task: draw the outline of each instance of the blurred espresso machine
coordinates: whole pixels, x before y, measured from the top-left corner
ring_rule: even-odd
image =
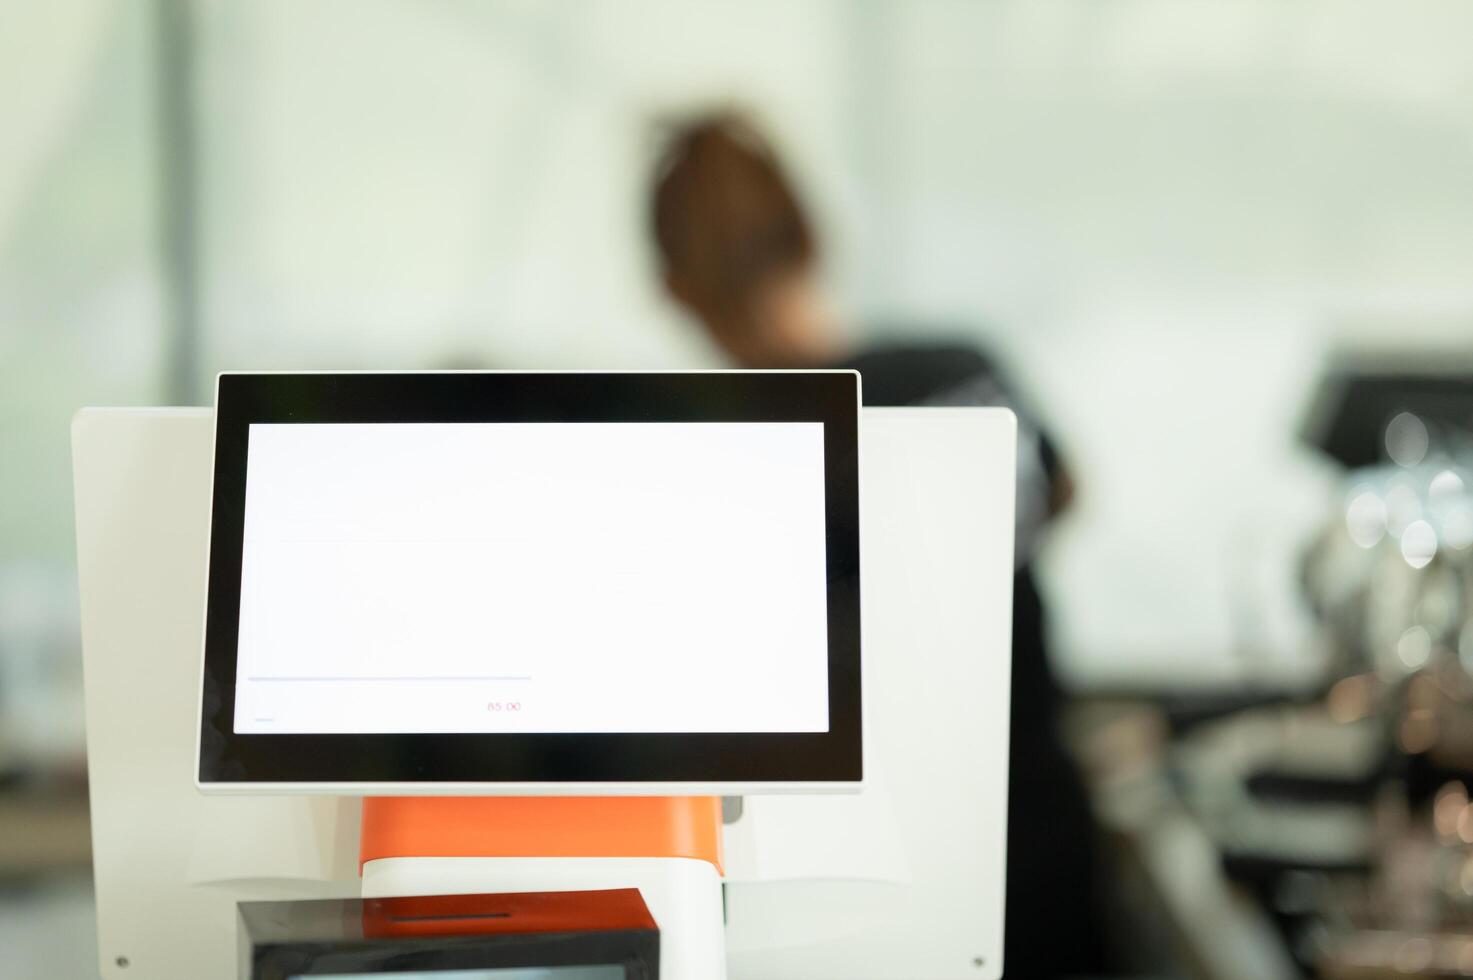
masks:
[[[1343,494],[1305,558],[1301,579],[1328,653],[1325,683],[1318,705],[1331,724],[1369,735],[1371,764],[1361,770],[1359,803],[1365,816],[1364,867],[1357,873],[1300,874],[1280,881],[1278,905],[1305,918],[1297,958],[1315,975],[1330,978],[1473,976],[1473,634],[1473,370],[1451,371],[1446,363],[1393,365],[1378,357],[1377,363],[1344,362],[1327,373],[1303,433],[1305,438],[1343,469]]]

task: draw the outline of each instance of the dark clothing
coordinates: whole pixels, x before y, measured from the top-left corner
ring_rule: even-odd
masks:
[[[847,360],[840,366],[861,372],[864,404],[878,406],[899,406],[941,403],[939,399],[951,394],[982,388],[993,388],[1001,397],[1001,401],[973,401],[975,405],[1005,404],[1020,416],[1020,423],[1033,426],[1039,433],[1042,462],[1050,481],[1058,474],[1059,458],[1051,440],[1037,428],[1036,422],[1026,410],[1021,409],[1016,395],[998,367],[976,349],[959,345],[908,346],[874,347]]]
[[[1033,556],[1048,520],[1060,470],[1059,457],[1051,441],[993,363],[974,349],[962,346],[899,347],[875,348],[850,360],[845,366],[861,370],[865,404],[882,405],[991,406],[1010,408],[1017,418],[1017,447],[1015,533],[1015,568],[1024,568]]]
[[[1020,520],[1019,555],[1013,590],[1013,633],[1004,963],[1006,977],[1050,978],[1101,971],[1103,936],[1095,903],[1094,826],[1079,771],[1059,740],[1058,728],[1061,691],[1048,662],[1044,606],[1029,563],[1033,543]],[[1002,405],[1013,409],[1019,420],[1019,509],[1046,516],[1061,463],[1052,443],[1023,409],[990,361],[974,349],[958,346],[875,348],[839,366],[861,371],[863,404],[878,406],[942,404]]]

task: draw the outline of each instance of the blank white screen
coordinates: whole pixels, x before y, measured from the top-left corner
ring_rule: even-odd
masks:
[[[814,732],[828,730],[823,426],[819,423],[401,423],[397,424],[251,424],[249,438],[235,716],[237,733]]]

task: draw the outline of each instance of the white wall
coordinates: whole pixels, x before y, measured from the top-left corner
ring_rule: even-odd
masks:
[[[82,404],[147,402],[157,398],[161,339],[154,200],[148,6],[60,0],[44,4],[6,4],[0,11],[0,219],[0,772],[19,758],[76,753],[82,744],[81,684],[71,510],[69,420]]]
[[[665,366],[712,363],[713,356],[659,298],[644,242],[642,200],[656,119],[672,110],[732,98],[770,121],[826,220],[836,289],[856,323],[954,324],[1007,354],[1075,460],[1083,496],[1048,559],[1069,661],[1081,677],[1224,677],[1240,672],[1239,645],[1283,647],[1293,638],[1285,556],[1321,509],[1327,475],[1292,445],[1295,417],[1323,353],[1353,318],[1362,337],[1397,341],[1423,333],[1463,344],[1473,309],[1467,273],[1473,254],[1473,6],[1458,2],[996,0],[986,3],[392,2],[210,0],[199,5],[205,374],[222,367],[406,366],[470,360],[509,366]],[[148,19],[142,7],[84,3],[23,8],[22,30],[5,32],[0,105],[20,143],[0,157],[0,344],[7,458],[0,561],[53,560],[68,549],[64,419],[75,403],[156,399],[159,356]]]
[[[652,119],[675,107],[736,98],[768,116],[830,222],[834,279],[856,320],[960,325],[1007,352],[1069,447],[1084,491],[1077,512],[1060,535],[1050,565],[1070,660],[1084,677],[1237,674],[1236,647],[1290,644],[1285,561],[1320,510],[1326,477],[1291,444],[1296,414],[1341,316],[1373,306],[1393,333],[1436,313],[1473,311],[1465,270],[1473,253],[1472,8],[1462,4],[1018,2],[979,4],[628,4],[405,7],[397,4],[217,5],[209,38],[211,324],[217,364],[383,363],[461,355],[520,365],[675,365],[709,358],[653,291],[640,207]],[[1278,569],[1282,589],[1263,584],[1263,568]]]
[[[895,243],[889,297],[901,309],[965,310],[993,322],[1076,458],[1083,492],[1078,512],[1060,535],[1049,564],[1072,662],[1083,676],[1235,676],[1245,667],[1238,648],[1287,647],[1294,640],[1289,561],[1325,499],[1326,474],[1290,440],[1298,414],[1327,347],[1354,339],[1473,343],[1473,60],[1473,7],[1458,4],[1230,3],[1019,3],[916,7],[906,24],[901,114],[896,124]]]

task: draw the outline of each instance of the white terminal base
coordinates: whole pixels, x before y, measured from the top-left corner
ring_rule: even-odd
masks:
[[[660,974],[668,980],[726,980],[722,882],[712,863],[690,858],[596,858],[402,857],[369,861],[362,868],[362,895],[366,898],[426,895],[598,890],[637,887],[660,930]]]

